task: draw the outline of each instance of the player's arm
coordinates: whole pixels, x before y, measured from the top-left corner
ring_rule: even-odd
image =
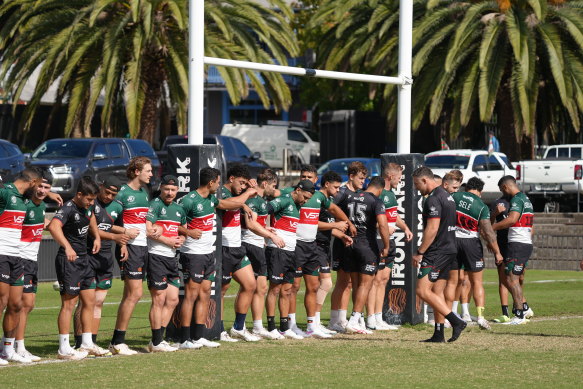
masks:
[[[377,214],[376,217],[379,233],[383,242],[384,248],[381,254],[381,257],[386,257],[388,254],[390,243],[390,233],[387,219],[385,213],[381,214]]]
[[[492,227],[490,220],[486,218],[479,221],[479,228],[481,236],[483,237],[487,244],[488,250],[495,254],[495,258],[496,264],[502,263],[503,259],[496,239],[496,235]]]
[[[356,229],[354,225],[349,219],[339,206],[332,202],[329,207],[328,210],[334,217],[337,222],[339,221],[342,222],[346,222],[351,235],[354,236],[356,235]]]
[[[327,231],[336,229],[343,233],[348,229],[348,225],[345,221],[333,222],[331,223],[320,221],[318,223],[318,230],[321,231]]]
[[[157,241],[161,243],[170,247],[174,247],[175,241],[174,239],[169,238],[162,235],[158,236],[154,233],[154,224],[150,220],[146,220],[146,228],[148,232],[147,234],[147,238]]]
[[[502,230],[507,229],[514,225],[518,221],[520,217],[520,213],[516,211],[510,211],[508,217],[500,222],[496,223],[492,226],[494,231]]]
[[[55,241],[61,246],[65,249],[65,254],[68,261],[72,262],[76,260],[78,256],[66,238],[63,232],[62,225],[63,227],[63,221],[55,217],[50,223],[48,229],[52,236]]]
[[[230,210],[243,209],[244,213],[252,217],[252,212],[250,208],[245,203],[246,199],[242,203],[238,200],[234,199],[240,199],[242,195],[235,198],[220,199],[218,204],[217,209],[226,210]]]
[[[256,220],[257,214],[252,212],[252,218],[246,213],[244,213],[245,222],[248,229],[257,235],[266,238],[271,239],[275,245],[281,248],[285,247],[285,241],[279,236],[275,233],[268,230],[259,224]]]
[[[412,256],[413,266],[417,267],[421,261],[424,254],[434,241],[436,237],[440,224],[440,218],[436,217],[437,218],[431,218],[427,220],[427,224],[423,232],[422,243],[418,249],[417,255]]]
[[[353,240],[352,237],[349,236],[339,230],[335,229],[333,229],[331,233],[332,235],[333,236],[338,239],[341,239],[345,245],[346,246],[350,246],[353,244]]]
[[[130,240],[129,236],[125,234],[126,230],[124,227],[116,226],[112,226],[109,232],[105,231],[99,230],[99,235],[101,239],[110,240],[114,241],[120,245],[124,245]]]
[[[62,198],[59,194],[49,191],[46,197],[50,200],[57,203],[60,208],[64,203]]]
[[[90,220],[89,229],[89,233],[93,236],[94,240],[92,251],[93,255],[100,251],[101,246],[101,242],[100,231],[97,224],[95,214],[93,211]]]
[[[406,241],[409,242],[413,239],[413,235],[406,223],[403,221],[399,215],[397,215],[396,226],[405,232]]]

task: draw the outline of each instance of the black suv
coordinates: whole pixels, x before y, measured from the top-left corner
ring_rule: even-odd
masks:
[[[203,139],[203,144],[220,144],[223,148],[224,159],[228,168],[234,164],[237,163],[247,166],[252,177],[256,177],[257,174],[269,166],[266,162],[260,159],[261,157],[260,153],[252,153],[246,145],[240,140],[234,137],[219,135],[206,135]],[[188,136],[184,135],[170,135],[165,140],[160,151],[156,152],[162,165],[163,174],[168,174],[167,167],[168,146],[175,144],[188,144]]]
[[[24,156],[18,147],[14,144],[5,140],[0,140],[0,181],[9,182],[13,181],[17,174],[24,169],[24,163],[25,159]]]
[[[66,201],[74,196],[80,178],[84,176],[90,176],[100,183],[108,176],[115,175],[123,182],[127,182],[126,170],[131,158],[138,156],[145,156],[152,160],[153,176],[150,183],[150,190],[156,190],[160,181],[161,167],[157,156],[151,146],[145,140],[118,138],[67,138],[48,140],[39,146],[26,161],[27,166],[50,170],[53,176],[53,191],[60,194]]]

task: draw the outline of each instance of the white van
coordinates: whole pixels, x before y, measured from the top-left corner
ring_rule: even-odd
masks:
[[[221,134],[239,139],[248,146],[251,151],[261,153],[261,159],[268,163],[272,168],[284,168],[284,150],[288,149],[288,164],[294,168],[301,164],[315,163],[320,153],[320,144],[312,139],[308,133],[304,128],[291,125],[277,125],[225,124],[222,129]]]

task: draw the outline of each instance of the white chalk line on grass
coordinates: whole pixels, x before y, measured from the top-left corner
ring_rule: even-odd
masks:
[[[568,282],[583,282],[583,278],[581,279],[571,279],[551,280],[542,280],[528,281],[524,281],[525,284],[549,283]],[[483,284],[488,285],[496,285],[500,282],[483,282]]]

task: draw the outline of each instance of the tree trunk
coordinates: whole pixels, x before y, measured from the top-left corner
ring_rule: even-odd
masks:
[[[164,80],[163,76],[164,72],[158,61],[153,60],[148,65],[144,67],[144,81],[146,85],[145,99],[141,115],[140,123],[140,127],[137,138],[145,140],[152,145],[154,140],[154,136],[158,123],[159,109],[159,105],[162,94],[162,85]]]
[[[503,84],[499,88],[496,105],[498,127],[500,131],[499,138],[501,151],[506,154],[511,161],[518,161],[521,156],[521,146],[516,139],[516,133],[510,93],[508,86]]]

